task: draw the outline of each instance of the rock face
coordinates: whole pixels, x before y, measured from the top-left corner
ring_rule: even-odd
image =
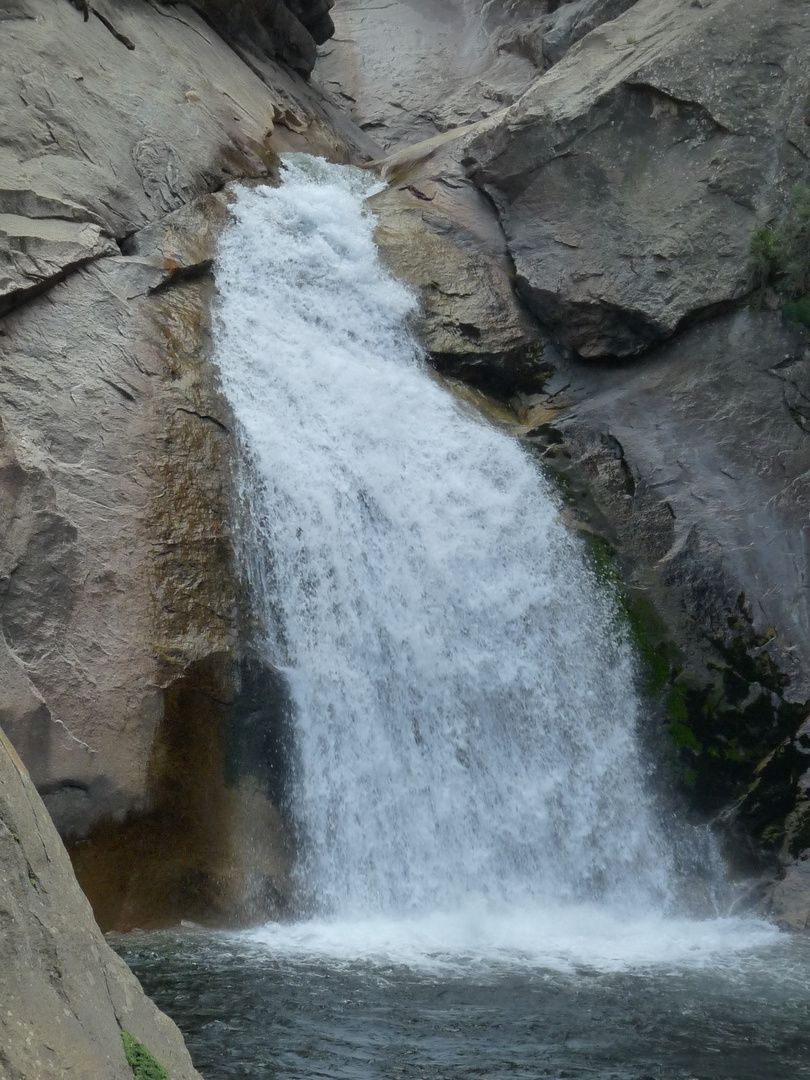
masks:
[[[438,368],[499,396],[559,480],[567,514],[623,572],[628,612],[651,670],[674,774],[696,811],[723,823],[740,870],[766,875],[762,905],[785,924],[808,925],[810,633],[807,599],[808,354],[803,332],[774,309],[751,310],[750,238],[809,176],[810,20],[799,0],[413,0],[342,0],[314,81],[303,82],[332,23],[327,0],[195,0],[193,5],[97,0],[83,12],[61,0],[0,0],[5,50],[0,89],[0,717],[70,848],[79,877],[105,927],[155,926],[189,918],[230,923],[283,911],[292,849],[284,814],[287,706],[283,679],[249,647],[252,615],[234,551],[236,440],[210,361],[211,266],[233,179],[276,183],[279,151],[305,149],[340,161],[379,158],[390,187],[373,199],[385,259],[423,296],[422,340]]]
[[[146,998],[136,978],[105,941],[94,922],[92,912],[75,879],[69,859],[46,810],[16,753],[0,730],[0,926],[0,1001],[0,1076],[5,1080],[62,1078],[68,1075],[79,1080],[132,1080],[132,1070],[125,1057],[120,1031],[125,1030],[143,1044],[174,1080],[199,1080],[177,1027]]]
[[[536,328],[514,294],[511,263],[502,232],[487,200],[468,179],[452,154],[444,151],[450,142],[412,163],[407,151],[387,163],[390,185],[369,201],[378,222],[375,239],[392,272],[418,289],[422,299],[421,338],[437,369],[500,393],[518,385],[525,390],[538,390],[546,371],[541,362],[542,349]]]
[[[284,697],[278,675],[249,649],[250,604],[235,563],[231,533],[235,435],[208,355],[215,236],[227,221],[227,182],[240,177],[275,182],[279,150],[306,149],[346,160],[363,141],[299,79],[257,51],[248,67],[194,10],[183,5],[160,7],[136,0],[98,0],[87,19],[62,0],[12,0],[3,7],[4,62],[0,82],[0,262],[2,266],[0,335],[0,720],[27,764],[73,857],[104,928],[161,925],[187,917],[228,922],[282,910],[290,851],[278,806],[283,780],[277,745],[284,722]]]
[[[335,0],[195,0],[192,4],[231,44],[254,52],[258,50],[271,60],[278,60],[304,75],[309,75],[314,65],[318,46],[324,43],[334,32],[334,25],[329,13]]]
[[[565,347],[586,358],[636,355],[693,320],[740,300],[750,287],[747,263],[751,236],[758,219],[771,215],[789,188],[806,175],[810,141],[805,104],[810,68],[810,30],[806,11],[790,0],[766,4],[758,0],[720,0],[696,4],[688,0],[640,0],[626,14],[587,36],[547,75],[541,79],[469,151],[469,165],[478,183],[496,203],[525,302]]]
[[[732,840],[730,852],[741,873],[780,871],[808,848],[806,736],[802,734],[810,691],[810,615],[806,595],[806,549],[810,501],[810,444],[805,427],[808,357],[802,329],[783,322],[777,314],[744,310],[699,325],[625,369],[561,360],[541,399],[551,406],[543,422],[528,437],[562,485],[569,517],[588,533],[606,539],[623,573],[635,632],[661,700],[662,720],[684,796],[705,816],[719,816]],[[771,911],[782,918],[777,894]]]
[[[555,0],[425,0],[381,4],[374,0],[341,0],[334,14],[337,29],[334,40],[321,50],[314,78],[317,85],[337,94],[346,111],[388,151],[489,116],[516,101],[542,70],[559,60],[574,43],[595,27],[629,8],[634,0],[576,0],[560,3]]]

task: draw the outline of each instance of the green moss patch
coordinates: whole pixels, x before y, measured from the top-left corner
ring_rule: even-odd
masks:
[[[755,231],[750,242],[750,264],[755,286],[761,289],[771,287],[784,298],[783,315],[793,321],[810,328],[810,184],[802,183],[793,188],[789,206],[775,226],[761,224]]]
[[[583,534],[587,545],[592,570],[598,582],[611,593],[617,610],[620,632],[629,642],[642,662],[647,692],[656,697],[661,694],[667,685],[670,673],[670,657],[663,626],[653,606],[641,592],[628,589],[617,564],[613,550],[603,538],[595,535]]]
[[[143,1045],[127,1032],[122,1030],[121,1037],[127,1062],[132,1068],[135,1080],[170,1080],[169,1075],[166,1071]]]
[[[702,747],[689,727],[683,723],[676,721],[668,725],[667,731],[674,744],[679,749],[687,749],[696,754],[701,754]]]

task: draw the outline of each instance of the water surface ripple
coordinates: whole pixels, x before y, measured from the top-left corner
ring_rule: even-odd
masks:
[[[515,1080],[573,1077],[594,1080],[804,1080],[810,1076],[810,941],[782,936],[743,955],[692,967],[663,966],[607,971],[583,965],[567,971],[475,961],[422,969],[381,961],[327,961],[314,955],[276,955],[237,936],[188,931],[128,935],[113,941],[151,994],[182,1028],[196,1065],[207,1080],[311,1080],[316,1077],[344,1080]]]

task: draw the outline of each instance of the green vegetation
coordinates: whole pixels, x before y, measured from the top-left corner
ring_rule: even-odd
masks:
[[[799,184],[793,190],[789,207],[775,227],[760,225],[753,234],[750,247],[750,264],[756,287],[762,290],[770,287],[787,300],[782,310],[787,318],[810,327],[810,184]]]
[[[810,328],[810,296],[806,296],[795,300],[788,301],[783,307],[783,312],[786,317],[792,321],[799,323]]]
[[[687,749],[696,754],[701,754],[702,747],[689,727],[679,721],[675,721],[668,726],[667,731],[675,746],[679,749]]]
[[[145,1047],[127,1032],[122,1030],[121,1037],[127,1062],[132,1068],[135,1080],[170,1080],[168,1073],[155,1059]]]
[[[609,590],[616,606],[620,632],[632,645],[643,664],[647,692],[654,696],[661,694],[667,685],[670,672],[670,662],[666,646],[653,644],[654,640],[663,638],[663,628],[653,606],[640,593],[630,596],[615,560],[612,548],[602,537],[584,534],[589,550],[591,565],[597,580]]]
[[[667,713],[671,721],[676,722],[685,722],[688,717],[688,713],[684,688],[681,686],[674,686],[667,699],[666,705],[667,709]]]

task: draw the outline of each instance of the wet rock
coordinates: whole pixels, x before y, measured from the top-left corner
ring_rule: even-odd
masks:
[[[67,854],[26,770],[4,735],[0,732],[0,901],[0,1002],[0,1074],[10,1078],[108,1077],[112,1080],[132,1080],[132,1070],[124,1055],[121,1032],[128,1031],[163,1065],[173,1080],[199,1080],[177,1027],[147,999],[135,977],[108,945],[94,922],[91,909],[76,881]]]
[[[305,75],[311,73],[317,54],[317,46],[322,44],[335,32],[330,12],[335,0],[192,0],[192,6],[206,17],[227,41],[262,53],[271,60],[278,60]],[[162,0],[170,4],[176,0]]]
[[[810,931],[810,858],[806,857],[787,868],[784,876],[773,889],[768,902],[768,910],[771,917],[780,925],[787,929],[799,931]]]
[[[548,409],[547,421],[528,435],[559,482],[568,518],[591,537],[604,537],[625,582],[628,611],[653,698],[659,701],[661,736],[655,752],[670,758],[683,797],[703,817],[717,817],[734,867],[741,874],[783,874],[808,848],[805,746],[801,730],[810,697],[810,613],[805,592],[809,493],[810,446],[801,416],[791,405],[804,382],[807,360],[803,330],[772,313],[744,311],[701,324],[629,365],[597,365],[559,358],[544,394],[527,400]]]
[[[235,562],[230,526],[235,463],[232,424],[207,361],[214,241],[227,219],[227,195],[205,196],[129,242],[127,255],[102,259],[6,317],[0,344],[4,409],[0,506],[9,525],[0,548],[0,621],[3,665],[13,691],[0,706],[7,731],[27,763],[61,833],[68,841],[83,883],[104,928],[163,925],[189,916],[221,922],[245,919],[246,906],[265,896],[263,913],[278,912],[286,894],[287,839],[270,791],[226,767],[226,748],[238,735],[239,692],[251,613]],[[245,816],[268,824],[251,857],[254,885],[247,884],[248,863],[239,838]],[[173,774],[182,762],[183,784]]]
[[[389,186],[369,201],[378,222],[375,238],[384,259],[397,277],[413,285],[421,299],[420,337],[435,366],[445,374],[454,375],[498,393],[517,384],[526,391],[537,389],[548,372],[542,361],[542,341],[536,327],[516,299],[512,284],[512,268],[502,231],[488,201],[468,181],[452,155],[439,152],[415,163],[388,158],[384,170],[393,177]]]
[[[551,28],[542,36],[542,53],[549,66],[559,62],[572,46],[601,24],[613,20],[632,7],[637,0],[570,0],[557,6]]]

